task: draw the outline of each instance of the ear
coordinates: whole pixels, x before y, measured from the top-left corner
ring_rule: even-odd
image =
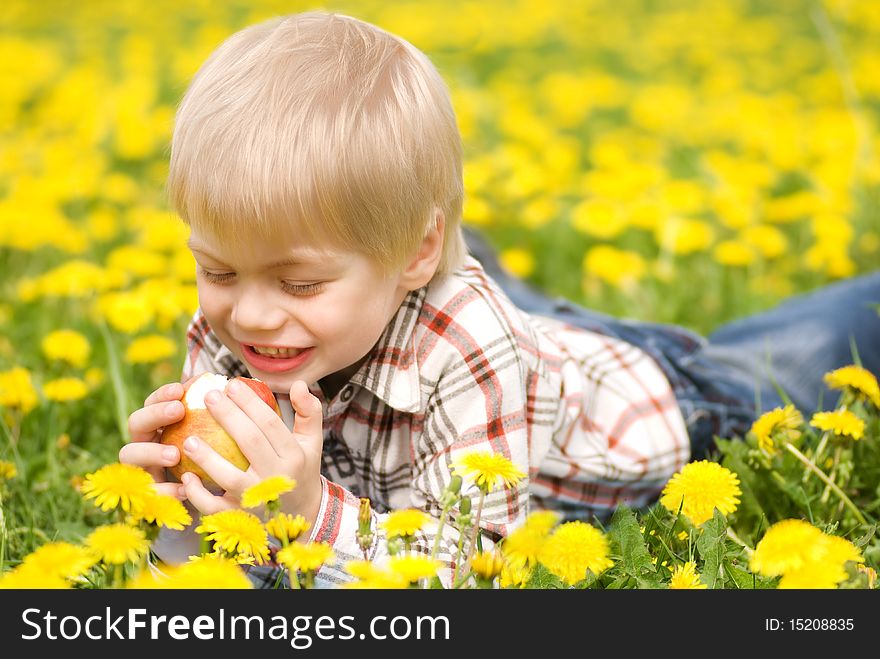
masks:
[[[415,290],[424,286],[431,280],[437,270],[442,256],[445,226],[445,217],[441,209],[435,207],[434,218],[420,244],[415,256],[406,266],[402,272],[400,284],[409,290]]]

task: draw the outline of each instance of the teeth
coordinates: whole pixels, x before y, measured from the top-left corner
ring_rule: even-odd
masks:
[[[265,347],[259,347],[253,346],[253,350],[258,354],[282,358],[287,358],[295,356],[300,352],[298,349]]]

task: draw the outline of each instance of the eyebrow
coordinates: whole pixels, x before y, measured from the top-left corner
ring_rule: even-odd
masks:
[[[293,256],[269,265],[267,269],[275,269],[292,266],[308,264],[313,264],[317,261],[311,260],[305,256]],[[187,246],[191,251],[203,254],[211,258],[220,263],[224,263],[224,260],[205,250],[203,247],[188,239]]]

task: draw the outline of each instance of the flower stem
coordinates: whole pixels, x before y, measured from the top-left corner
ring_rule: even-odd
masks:
[[[838,446],[835,451],[833,463],[829,477],[833,482],[837,482],[837,472],[842,450],[842,446]],[[826,485],[820,500],[824,505],[828,501],[831,489],[830,486]]]
[[[785,448],[830,487],[840,499],[842,503],[848,507],[859,522],[864,525],[868,523],[858,508],[840,488],[818,467],[808,458],[791,444],[785,444]]]
[[[475,552],[477,536],[480,528],[481,514],[484,504],[486,493],[481,487],[480,490],[480,496],[478,501],[474,525],[471,532],[468,551],[465,561],[465,565],[470,565],[470,562]]]
[[[820,441],[812,457],[814,463],[818,464],[821,460],[822,455],[827,444],[830,435],[830,431],[825,431],[822,436]],[[804,474],[802,480],[803,484],[807,482],[812,472],[808,470]]]
[[[436,559],[439,549],[442,532],[450,510],[450,506],[446,506],[442,509],[432,550],[431,557],[432,559]]]

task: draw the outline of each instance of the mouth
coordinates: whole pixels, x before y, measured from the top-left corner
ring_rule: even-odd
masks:
[[[309,361],[314,351],[314,346],[303,348],[280,347],[274,346],[256,346],[248,344],[240,344],[244,360],[253,368],[266,373],[281,373],[300,368]]]
[[[255,354],[265,357],[277,359],[290,359],[296,357],[308,348],[297,348],[247,345],[246,345],[244,347]]]

